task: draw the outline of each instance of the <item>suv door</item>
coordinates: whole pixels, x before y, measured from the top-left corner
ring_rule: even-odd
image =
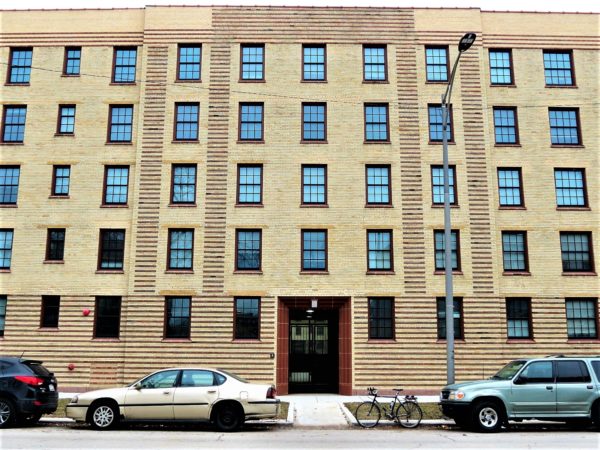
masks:
[[[511,390],[511,402],[513,406],[513,413],[518,417],[532,417],[556,414],[556,399],[555,378],[553,361],[548,360],[546,361],[534,361],[525,366],[518,376],[514,378]]]
[[[173,420],[173,400],[175,389],[175,384],[180,370],[166,370],[151,375],[127,389],[125,397],[124,413],[126,420],[145,420],[151,419]]]
[[[214,402],[218,399],[219,393],[216,383],[214,373],[208,370],[193,370],[183,370],[181,381],[174,394],[174,413],[175,419],[182,420],[208,420],[210,408]]]
[[[592,382],[590,374],[586,364],[583,360],[561,360],[556,361],[557,371],[557,412],[559,416],[583,415],[587,415],[596,396],[596,389]]]

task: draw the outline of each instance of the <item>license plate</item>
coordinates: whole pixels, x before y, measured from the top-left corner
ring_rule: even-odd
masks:
[[[55,391],[55,386],[53,384],[49,384],[49,391]]]

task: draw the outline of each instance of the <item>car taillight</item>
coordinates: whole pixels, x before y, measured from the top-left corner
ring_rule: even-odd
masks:
[[[267,394],[266,398],[271,399],[275,399],[276,397],[276,388],[274,387],[270,387],[267,392]]]
[[[36,386],[38,386],[43,385],[44,381],[43,379],[38,377],[32,376],[15,376],[14,378],[17,380],[29,385]]]

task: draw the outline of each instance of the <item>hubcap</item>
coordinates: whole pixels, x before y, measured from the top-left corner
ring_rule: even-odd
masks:
[[[5,423],[9,420],[10,416],[10,408],[8,404],[6,402],[0,401],[0,424],[4,424]]]
[[[490,407],[486,407],[481,410],[479,414],[479,419],[481,424],[487,428],[492,428],[497,424],[498,420],[498,414],[494,409]]]
[[[102,428],[109,426],[113,422],[114,418],[114,414],[111,408],[107,406],[100,406],[94,411],[93,416],[94,424]]]

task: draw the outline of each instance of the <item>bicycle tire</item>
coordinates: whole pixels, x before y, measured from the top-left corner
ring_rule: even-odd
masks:
[[[418,426],[422,420],[423,414],[422,410],[419,405],[415,402],[410,401],[408,402],[402,402],[396,410],[395,419],[399,424],[405,428],[414,428]]]
[[[364,428],[372,428],[376,426],[379,422],[381,418],[381,410],[378,404],[370,401],[365,401],[358,406],[355,413],[356,419],[359,425]]]

